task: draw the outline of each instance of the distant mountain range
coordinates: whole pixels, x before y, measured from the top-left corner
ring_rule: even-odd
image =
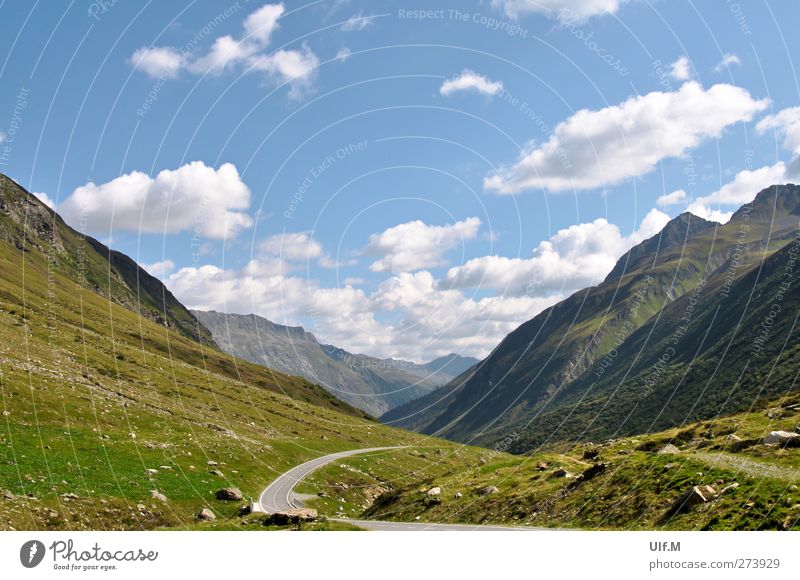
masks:
[[[426,394],[448,382],[476,364],[478,359],[451,354],[424,364],[395,359],[380,359],[360,354],[353,354],[336,346],[321,344],[314,335],[299,327],[282,326],[256,315],[227,314],[211,311],[191,311],[210,332],[221,350],[243,359],[286,373],[301,376],[312,382],[320,385],[338,398],[376,416]]]
[[[578,292],[517,328],[480,364],[434,392],[384,415],[382,421],[430,434],[520,452],[558,440],[595,440],[652,431],[749,409],[752,404],[795,388],[800,359],[797,320],[800,309],[800,186],[778,185],[762,190],[752,202],[739,209],[725,226],[685,213],[670,221],[662,232],[628,251],[601,284]]]

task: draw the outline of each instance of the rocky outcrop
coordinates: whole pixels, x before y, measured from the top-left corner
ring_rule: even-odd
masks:
[[[240,501],[243,499],[243,495],[240,489],[231,487],[218,490],[215,495],[216,499],[226,501]]]
[[[314,521],[318,519],[318,514],[317,510],[309,508],[298,508],[274,513],[265,519],[265,525],[278,525],[280,526],[300,523]]]

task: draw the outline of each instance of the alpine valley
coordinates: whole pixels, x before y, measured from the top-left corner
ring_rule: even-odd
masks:
[[[626,253],[600,284],[580,291],[515,329],[482,362],[455,354],[423,364],[354,354],[322,343],[302,328],[281,326],[257,316],[190,311],[159,281],[130,258],[71,228],[52,210],[5,175],[0,175],[0,465],[0,529],[356,529],[359,520],[599,529],[792,529],[799,521],[800,416],[798,318],[800,187],[780,184],[765,189],[723,226],[686,213]],[[308,510],[282,519],[252,509],[266,486],[304,462],[344,450],[392,448],[338,459],[309,474],[295,488]]]

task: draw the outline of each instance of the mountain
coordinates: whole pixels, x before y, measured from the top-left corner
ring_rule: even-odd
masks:
[[[0,239],[20,251],[37,253],[52,261],[53,267],[71,269],[78,285],[108,298],[113,302],[140,314],[147,319],[175,330],[181,334],[209,345],[213,343],[211,335],[159,280],[149,274],[128,256],[110,249],[95,239],[81,234],[67,225],[61,217],[6,176],[0,173]]]
[[[209,329],[221,349],[242,359],[290,374],[301,376],[322,386],[337,397],[376,416],[425,394],[451,380],[465,369],[477,363],[477,359],[451,354],[423,365],[397,359],[379,359],[359,354],[352,354],[338,347],[319,343],[315,337],[301,327],[284,326],[255,315],[242,315],[213,312],[193,311],[194,315]]]
[[[673,219],[658,235],[639,244],[622,257],[603,283],[580,291],[512,331],[483,362],[440,390],[382,417],[382,421],[454,439],[523,452],[550,441],[597,439],[667,428],[680,423],[743,410],[757,398],[797,387],[785,377],[799,368],[795,355],[798,348],[794,320],[799,309],[797,284],[788,284],[778,301],[783,317],[768,319],[771,329],[763,338],[758,331],[781,285],[781,276],[793,275],[800,210],[800,186],[784,185],[763,189],[752,203],[740,208],[726,225],[717,225],[686,213]],[[760,344],[757,353],[751,347],[756,340]]]
[[[234,516],[240,505],[213,500],[220,487],[235,486],[252,498],[276,475],[320,454],[361,447],[422,443],[421,437],[384,426],[302,378],[290,376],[236,359],[212,346],[210,335],[159,283],[134,266],[131,260],[70,229],[57,215],[7,177],[0,175],[0,460],[0,529],[145,529],[194,525],[194,515],[203,506],[226,518]],[[127,286],[136,277],[150,286]]]

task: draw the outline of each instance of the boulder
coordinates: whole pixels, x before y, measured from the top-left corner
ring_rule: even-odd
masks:
[[[609,464],[603,463],[598,463],[591,466],[581,473],[580,478],[583,481],[587,481],[592,479],[601,473],[605,471]]]
[[[212,521],[216,520],[216,515],[210,510],[206,508],[202,508],[196,515],[196,519],[202,521]]]
[[[772,431],[764,438],[763,443],[766,445],[780,445],[782,446],[787,444],[793,440],[800,438],[800,434],[792,432],[782,431]]]
[[[441,494],[441,488],[437,486],[438,487],[433,487],[427,491],[427,496],[437,496]]]
[[[546,462],[538,462],[536,468],[540,471],[544,471],[548,469],[548,463]]]
[[[673,505],[672,510],[676,512],[684,511],[696,506],[707,502],[710,498],[705,495],[703,489],[699,486],[693,486],[682,494]]]
[[[457,492],[454,495],[454,497],[455,499],[459,499],[463,497],[463,496],[461,492]]]
[[[1,495],[4,499],[8,500],[12,500],[16,499],[16,497],[11,491],[7,490],[4,490]]]
[[[318,514],[317,510],[309,508],[299,508],[273,513],[265,520],[265,524],[280,525],[299,524],[297,523],[318,520]]]
[[[218,464],[218,462],[212,460],[210,460],[206,462],[209,467],[216,467]]]
[[[243,499],[243,495],[240,489],[231,487],[218,490],[215,495],[216,499],[226,501],[240,501]]]
[[[729,449],[733,452],[738,452],[748,448],[756,445],[762,441],[756,438],[751,439],[747,439],[736,441],[732,441]]]
[[[168,501],[166,496],[158,491],[159,490],[151,490],[151,494],[152,498],[157,500],[163,503],[165,503]]]
[[[562,468],[555,470],[550,476],[551,480],[553,478],[567,478],[571,477],[571,474],[566,470]]]
[[[706,499],[713,499],[719,495],[717,491],[713,486],[709,485],[704,485],[699,487]]]
[[[596,459],[599,455],[599,451],[596,449],[586,449],[581,457],[585,460],[591,460]]]
[[[477,490],[478,495],[483,496],[498,493],[499,491],[498,487],[492,486],[487,486]]]
[[[224,475],[221,471],[214,469],[213,469],[208,472],[211,474],[220,477],[224,477]]]
[[[672,444],[667,444],[658,451],[657,454],[662,455],[667,455],[676,454],[680,452],[679,448]]]

